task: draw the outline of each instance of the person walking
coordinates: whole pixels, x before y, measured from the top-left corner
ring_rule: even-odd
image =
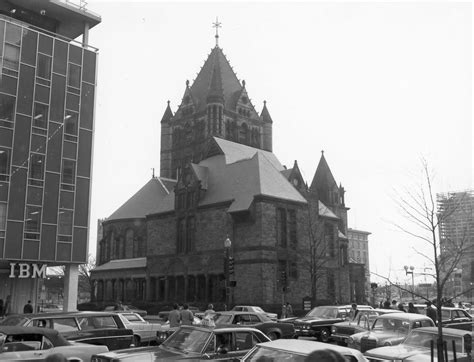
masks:
[[[398,310],[398,304],[396,300],[392,300],[391,307],[391,309]]]
[[[181,319],[181,315],[179,309],[179,307],[177,303],[174,303],[173,308],[173,310],[169,313],[168,318],[168,319],[170,323],[170,328],[179,327],[180,325]]]
[[[426,315],[430,318],[432,319],[436,326],[437,320],[437,313],[436,309],[435,309],[430,301],[429,301],[427,302],[426,303],[427,306],[426,311]]]
[[[181,322],[182,325],[192,325],[193,323],[194,317],[193,312],[189,310],[189,308],[188,304],[184,303],[183,308],[180,312]]]
[[[29,314],[33,313],[33,307],[30,300],[28,300],[27,305],[26,303],[23,309],[23,313],[25,314]]]
[[[280,318],[282,319],[287,318],[287,305],[284,303],[283,302],[281,316]]]
[[[211,315],[213,315],[217,312],[215,312],[213,304],[209,304],[207,309],[204,313],[204,316]]]
[[[390,301],[389,298],[387,298],[383,305],[384,309],[391,309]]]
[[[406,312],[402,303],[399,303],[398,306],[398,310],[402,312]]]
[[[11,295],[8,295],[6,298],[5,304],[3,310],[3,316],[7,317],[10,313],[11,305]]]
[[[408,307],[408,313],[411,313],[418,314],[418,310],[417,309],[412,302],[409,302]]]

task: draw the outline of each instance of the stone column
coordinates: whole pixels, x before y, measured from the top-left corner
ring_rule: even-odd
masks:
[[[178,292],[178,286],[179,288],[178,282],[178,278],[176,275],[174,281],[175,282],[175,286],[173,299],[176,300],[177,300]]]
[[[152,300],[152,285],[150,276],[147,275],[145,279],[145,288],[146,286],[145,300],[148,301]]]
[[[169,281],[168,277],[166,277],[165,282],[165,301],[169,301]]]
[[[188,292],[189,280],[188,275],[184,275],[184,302],[188,302]]]
[[[160,293],[160,278],[158,275],[155,280],[155,293],[154,297],[156,301],[159,301],[161,296]]]
[[[64,282],[63,291],[64,289],[64,303],[63,305],[64,311],[77,311],[78,283],[78,264],[67,264],[65,269]]]
[[[209,293],[209,276],[206,272],[205,277],[205,298],[208,303],[212,298],[210,298]]]

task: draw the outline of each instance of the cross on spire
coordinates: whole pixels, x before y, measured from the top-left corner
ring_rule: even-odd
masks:
[[[218,37],[219,39],[218,29],[222,27],[220,22],[218,21],[218,17],[216,17],[216,22],[213,23],[213,26],[216,30],[215,38],[216,40],[216,47],[218,47]]]

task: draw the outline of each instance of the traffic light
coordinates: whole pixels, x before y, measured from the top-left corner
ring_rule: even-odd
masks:
[[[281,274],[281,282],[284,287],[285,285],[286,287],[287,279],[286,271],[282,271]]]
[[[228,266],[229,264],[229,274],[234,274],[234,258],[230,256],[228,262],[229,262]]]

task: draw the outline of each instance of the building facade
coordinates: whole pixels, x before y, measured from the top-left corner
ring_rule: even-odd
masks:
[[[77,265],[87,261],[90,187],[96,75],[97,49],[90,47],[87,43],[89,29],[101,22],[99,17],[74,4],[45,0],[37,1],[7,0],[0,3],[0,233],[0,299],[9,300],[10,312],[20,312],[27,301],[38,302],[38,280],[45,276],[46,266],[64,265],[66,272],[64,280],[65,309],[75,309],[77,296]],[[72,40],[82,36],[82,42]]]
[[[351,262],[363,265],[365,280],[365,296],[366,300],[370,300],[371,293],[370,280],[370,273],[369,250],[369,242],[368,237],[372,233],[365,231],[349,228],[347,234],[349,241],[349,257]],[[354,291],[360,289],[354,286],[350,286]]]
[[[442,268],[443,273],[452,269],[454,269],[448,281],[446,293],[450,296],[455,296],[459,295],[460,299],[468,299],[472,300],[474,284],[474,190],[467,190],[466,191],[442,193],[437,194],[439,229],[439,238],[441,254]]]
[[[272,120],[265,102],[259,115],[250,101],[243,81],[238,80],[220,47],[215,45],[192,86],[187,81],[182,101],[174,114],[168,103],[161,121],[160,177],[154,177],[124,204],[103,222],[103,237],[98,243],[98,266],[92,273],[97,285],[97,300],[144,300],[158,302],[203,302],[250,303],[265,306],[280,305],[283,300],[300,305],[303,297],[310,296],[318,303],[348,302],[351,298],[349,288],[351,278],[348,258],[347,217],[343,187],[337,185],[323,153],[310,186],[303,179],[296,160],[292,168],[285,168],[272,152]]]

